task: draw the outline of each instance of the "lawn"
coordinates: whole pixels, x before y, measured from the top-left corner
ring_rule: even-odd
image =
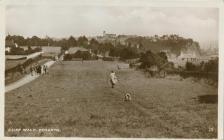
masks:
[[[89,61],[82,62],[76,61],[70,61],[56,64],[50,68],[49,73],[26,85],[10,92],[5,94],[5,136],[46,136],[85,137],[124,137],[171,138],[217,138],[217,89],[213,87],[193,82],[189,80],[180,80],[173,78],[160,79],[146,78],[142,72],[131,69],[125,69],[117,71],[117,62]],[[60,131],[43,132],[37,131],[26,132],[22,131],[18,132],[7,131],[13,128],[22,128],[31,129],[48,128],[59,129]],[[111,70],[115,70],[119,79],[119,82],[114,89],[110,88],[108,76]],[[132,102],[124,102],[124,92],[130,92],[132,97]]]

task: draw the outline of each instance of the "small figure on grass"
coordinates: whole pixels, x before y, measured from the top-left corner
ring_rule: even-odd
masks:
[[[44,65],[44,74],[47,74],[48,73],[47,69],[47,65]]]
[[[30,72],[32,77],[34,74],[34,70],[35,72],[33,64],[30,68]]]
[[[118,80],[117,81],[117,77],[114,71],[111,71],[110,76],[110,80],[112,88],[114,88],[114,87]]]

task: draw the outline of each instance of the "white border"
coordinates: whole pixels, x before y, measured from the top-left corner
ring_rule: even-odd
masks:
[[[0,93],[0,140],[3,135],[4,137],[4,87],[5,89],[4,82],[4,77],[5,61],[5,46],[4,48],[5,44],[5,39],[4,41],[5,35],[5,26],[4,22],[5,18],[5,8],[2,1],[0,1],[0,64],[2,64],[0,68],[0,90],[1,88]]]
[[[160,7],[215,7],[220,8],[219,13],[220,13],[219,18],[219,75],[219,85],[218,92],[219,90],[218,101],[218,139],[223,139],[223,119],[224,113],[223,106],[223,102],[224,82],[223,84],[224,76],[224,55],[223,57],[224,49],[224,39],[223,41],[224,33],[224,4],[222,0],[196,0],[198,1],[192,0],[150,0],[60,0],[62,1],[56,0],[51,0],[48,2],[45,0],[9,0],[4,2],[0,0],[0,47],[0,55],[1,59],[0,60],[0,64],[4,64],[0,68],[1,75],[0,76],[0,89],[2,89],[0,95],[0,132],[0,140],[4,135],[4,72],[5,66],[4,49],[4,45],[5,31],[5,26],[4,22],[5,16],[4,4],[9,5],[7,4],[24,5],[31,4],[40,5],[44,5],[51,2],[51,5],[88,5],[101,6],[99,5],[106,6],[139,6]],[[40,139],[40,137],[29,137],[30,138],[23,137],[19,137],[15,138],[11,137],[4,137],[4,139],[17,139],[21,140],[36,139]],[[54,138],[41,137],[43,139],[81,139],[79,138],[71,138],[57,137],[59,138],[53,137]],[[89,137],[84,139],[90,139]],[[148,139],[154,139],[153,137]],[[97,137],[93,139],[98,139]],[[120,139],[119,137],[115,139]],[[105,138],[100,138],[103,139]]]
[[[223,119],[224,117],[224,98],[223,93],[224,95],[224,3],[222,3],[220,4],[219,15],[219,80],[218,91],[219,95],[218,102],[219,103],[218,106],[218,137],[219,139],[223,139],[224,137],[223,131],[224,131],[223,127],[224,125]]]

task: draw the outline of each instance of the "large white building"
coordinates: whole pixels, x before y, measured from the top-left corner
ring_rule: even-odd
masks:
[[[175,54],[169,52],[167,53],[168,59],[168,61],[173,62],[175,67],[177,68],[180,67],[185,67],[187,62],[188,62],[192,63],[196,65],[200,65],[203,62],[208,62],[209,60],[213,60],[218,58],[218,55],[214,55],[202,56],[198,55],[195,51],[181,51],[180,55],[178,56]]]

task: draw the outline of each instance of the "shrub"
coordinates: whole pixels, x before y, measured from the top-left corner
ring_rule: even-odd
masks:
[[[209,60],[208,62],[204,63],[204,62],[199,65],[196,65],[192,63],[188,62],[187,61],[186,66],[184,70],[185,71],[183,71],[179,74],[184,78],[191,77],[200,78],[198,79],[203,78],[209,79],[215,82],[218,82],[218,59],[214,59],[216,60]]]
[[[64,56],[64,60],[67,61],[72,60],[72,55],[71,54],[67,54],[65,55]]]
[[[157,54],[152,53],[150,50],[145,53],[142,53],[140,58],[140,62],[141,62],[140,68],[144,68],[151,67],[153,65],[161,66],[163,64],[167,62],[168,62],[168,61],[161,57]]]
[[[200,68],[194,64],[190,62],[187,62],[185,65],[185,70],[190,71],[200,71]]]
[[[91,58],[91,54],[87,51],[79,51],[81,50],[78,51],[74,54],[72,54],[73,59],[74,58],[82,58],[84,60],[90,60]]]
[[[213,59],[215,60],[211,60],[204,64],[204,68],[203,71],[208,72],[214,72],[218,73],[218,59]]]
[[[11,50],[12,51],[8,54],[15,55],[25,55],[26,53],[23,48],[17,47],[12,47]]]

